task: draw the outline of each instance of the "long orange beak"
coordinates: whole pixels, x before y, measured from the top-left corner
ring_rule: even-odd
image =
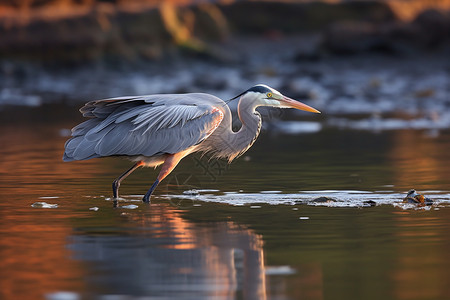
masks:
[[[281,104],[285,105],[287,107],[293,108],[305,111],[316,113],[321,113],[321,112],[303,103],[285,96],[284,95],[282,100],[279,100]]]

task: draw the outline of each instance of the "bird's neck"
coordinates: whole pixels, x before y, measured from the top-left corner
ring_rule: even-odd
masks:
[[[256,110],[257,106],[252,102],[249,103],[241,100],[238,104],[238,116],[242,124],[242,125],[239,131],[234,134],[249,137],[253,137],[255,140],[259,134],[262,122],[260,114]]]
[[[259,134],[261,126],[261,117],[259,113],[255,111],[257,106],[251,101],[244,101],[241,99],[238,105],[238,115],[242,125],[240,129],[235,133],[232,129],[232,114],[228,107],[224,107],[224,118],[220,127],[215,130],[213,134],[202,143],[199,146],[200,151],[211,152],[214,157],[228,159],[229,163],[235,158],[241,155],[252,146]]]
[[[228,159],[230,161],[246,152],[253,144],[256,140],[260,132],[261,127],[262,123],[261,116],[256,110],[257,106],[252,102],[248,102],[241,99],[238,105],[238,116],[242,124],[241,128],[236,132],[230,130],[229,139],[229,146],[231,149],[232,155],[230,155]]]

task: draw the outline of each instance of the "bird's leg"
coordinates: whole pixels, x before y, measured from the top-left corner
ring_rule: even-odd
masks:
[[[143,198],[143,202],[149,203],[150,201],[150,197],[160,182],[176,167],[179,162],[186,154],[187,153],[181,152],[177,153],[168,155],[163,164],[160,172],[156,180],[151,187],[147,192]]]
[[[140,161],[135,164],[129,169],[122,174],[116,179],[114,180],[112,184],[113,194],[113,198],[116,199],[119,197],[118,192],[121,182],[135,170],[140,167],[144,165],[144,162]]]
[[[152,185],[151,187],[147,192],[143,198],[143,202],[148,203],[150,202],[150,198],[153,192],[156,188],[158,185],[160,181],[157,179]]]

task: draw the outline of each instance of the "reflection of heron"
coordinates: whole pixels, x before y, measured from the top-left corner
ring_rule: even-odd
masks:
[[[161,170],[156,180],[143,198],[143,202],[148,202],[152,193],[157,186],[176,166],[183,157],[194,152],[209,152],[216,158],[226,158],[230,161],[242,154],[254,143],[260,131],[261,125],[261,115],[254,110],[259,106],[266,106],[284,108],[293,108],[318,113],[316,109],[284,96],[279,92],[265,85],[256,85],[232,99],[240,98],[238,105],[238,113],[242,126],[239,131],[233,132],[231,127],[232,117],[230,110],[226,103],[213,95],[199,93],[154,95],[116,98],[89,102],[80,109],[83,116],[91,118],[72,129],[72,138],[65,143],[64,161],[82,160],[99,157],[116,156],[124,156],[137,163],[113,181],[113,194],[116,199],[121,181],[139,167],[144,166],[155,167],[162,164]]]

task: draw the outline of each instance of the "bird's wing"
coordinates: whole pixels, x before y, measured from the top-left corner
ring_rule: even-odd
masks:
[[[179,152],[198,144],[208,137],[219,125],[223,117],[223,112],[217,108],[218,99],[213,96],[204,94],[187,94],[183,95],[157,95],[134,97],[123,97],[89,102],[80,110],[84,116],[91,118],[72,129],[72,138],[66,141],[64,159],[65,161],[80,160],[98,157],[118,155],[137,156],[152,156],[167,153],[171,154]],[[210,97],[214,97],[213,101],[208,101]]]

